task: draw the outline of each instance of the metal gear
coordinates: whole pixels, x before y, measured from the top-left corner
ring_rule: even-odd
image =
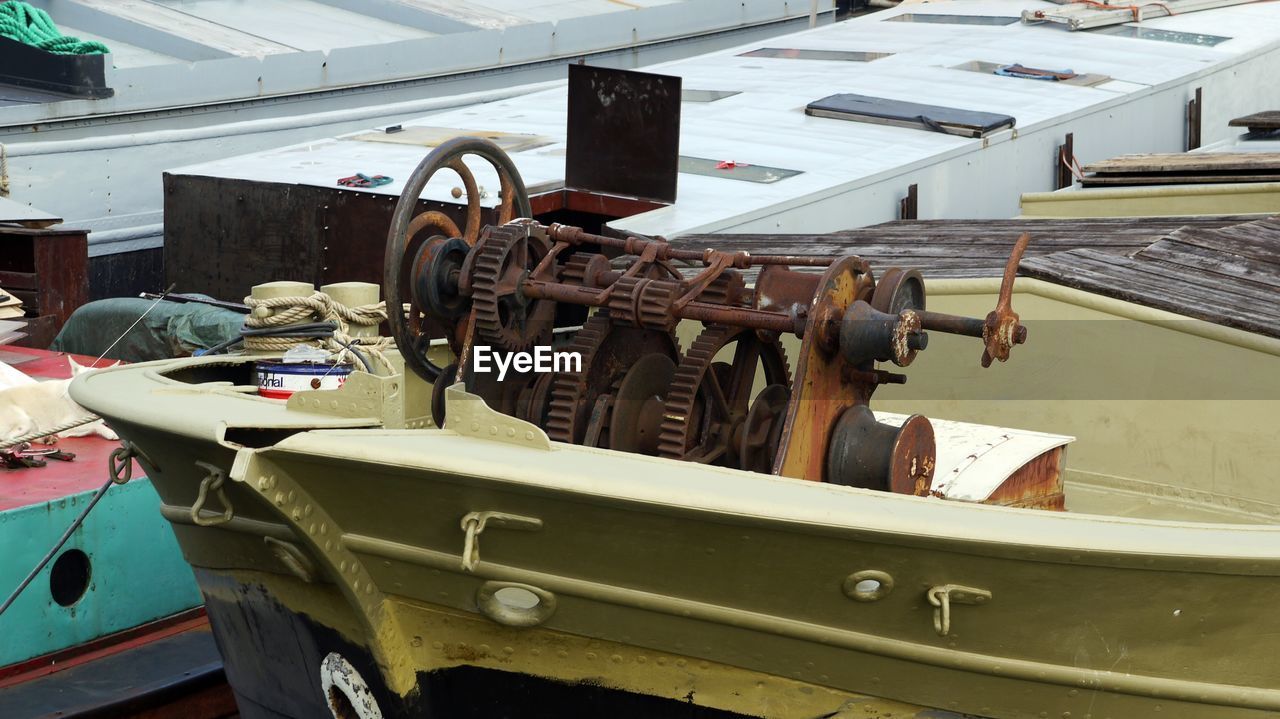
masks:
[[[519,290],[520,281],[546,254],[547,248],[538,238],[531,236],[524,225],[506,225],[499,227],[490,227],[472,252],[470,285],[476,332],[480,339],[509,352],[524,350],[536,343],[549,340],[552,323],[553,303],[537,300],[527,301]]]
[[[738,444],[734,439],[748,418],[751,393],[758,367],[763,369],[766,385],[790,386],[789,369],[784,351],[776,339],[764,340],[753,329],[711,324],[697,338],[678,366],[667,398],[659,443],[659,456],[700,462],[739,465]],[[716,355],[729,344],[735,344],[734,360],[727,371],[717,371]]]
[[[582,372],[562,372],[553,379],[545,429],[551,440],[570,443],[582,443],[586,436],[593,412],[600,397],[611,392],[623,378],[629,369],[647,355],[656,353],[665,355],[674,361],[680,358],[677,340],[671,333],[614,324],[606,313],[601,312],[588,319],[567,349],[581,356]]]
[[[566,259],[561,270],[560,281],[565,284],[590,287],[596,287],[599,275],[610,270],[609,260],[605,256],[595,253],[575,252]]]
[[[667,331],[671,330],[677,322],[671,311],[671,306],[679,296],[681,286],[674,281],[631,276],[618,279],[612,286],[613,293],[609,302],[610,316],[617,322],[625,324]]]

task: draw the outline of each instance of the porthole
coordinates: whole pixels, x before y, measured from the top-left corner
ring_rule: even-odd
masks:
[[[92,574],[91,562],[87,554],[79,549],[71,549],[62,553],[54,562],[50,571],[50,593],[56,603],[64,607],[69,607],[77,603],[88,590]]]
[[[885,597],[892,591],[894,584],[892,576],[885,572],[877,570],[863,570],[850,575],[844,580],[842,589],[846,596],[857,601],[866,602],[876,601]]]

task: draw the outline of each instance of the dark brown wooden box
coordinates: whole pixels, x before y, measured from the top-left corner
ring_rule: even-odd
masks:
[[[14,344],[37,348],[46,348],[74,310],[88,301],[88,274],[87,231],[74,229],[35,229],[0,225],[0,287],[23,302],[28,324],[25,330],[29,336]]]

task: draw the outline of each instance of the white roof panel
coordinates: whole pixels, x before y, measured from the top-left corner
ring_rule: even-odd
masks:
[[[1059,142],[1070,118],[1088,115],[1114,129],[1103,132],[1108,141],[1129,141],[1138,149],[1151,120],[1121,110],[1130,101],[1194,83],[1200,75],[1227,65],[1257,61],[1273,78],[1277,61],[1259,51],[1280,49],[1280,4],[1263,2],[1146,21],[1143,26],[1232,37],[1214,47],[1122,37],[1045,25],[971,25],[884,21],[905,12],[1018,17],[1023,9],[1055,6],[1036,0],[955,0],[946,3],[912,4],[752,45],[644,68],[649,71],[682,76],[684,88],[738,92],[715,102],[684,102],[681,112],[681,155],[797,170],[802,173],[768,185],[681,173],[676,205],[617,222],[631,231],[670,236],[741,228],[746,223],[949,161],[977,167],[988,177],[1029,190],[1025,173],[1051,173],[1008,161],[1013,149],[1000,155],[1002,164],[985,168],[983,151],[1043,131]],[[307,145],[182,168],[177,173],[330,186],[339,178],[358,171],[391,175],[397,182],[372,191],[395,195],[427,149],[337,138]],[[563,86],[543,92],[440,113],[405,125],[466,128],[545,135],[555,144],[512,154],[528,185],[553,185],[563,180],[566,91]],[[805,104],[835,93],[851,93],[1012,115],[1017,126],[978,140],[907,128],[806,116]],[[953,68],[973,60],[1108,75],[1115,80],[1093,87],[1011,78]],[[893,55],[866,62],[740,56],[759,47],[886,52]],[[447,202],[455,182],[451,176],[430,184],[424,196]],[[1049,164],[1053,145],[1025,143],[1040,164]],[[982,187],[949,188],[959,198]],[[1009,191],[1009,206],[1016,209],[1017,192]],[[1172,106],[1181,122],[1181,104]]]

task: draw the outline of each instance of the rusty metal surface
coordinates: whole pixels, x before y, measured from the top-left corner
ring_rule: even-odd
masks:
[[[223,300],[240,301],[256,283],[285,279],[321,284],[345,281],[383,282],[383,246],[395,205],[385,196],[339,188],[324,188],[183,175],[165,175],[165,213],[164,286],[177,282],[177,291],[199,291]],[[466,223],[465,212],[455,204],[418,201],[417,212],[440,211],[457,223]],[[489,224],[497,218],[490,212],[482,212],[481,221]]]
[[[856,301],[870,297],[873,287],[870,276],[863,272],[865,265],[855,256],[837,262],[824,274],[811,305],[811,326],[815,331],[807,332],[803,340],[795,372],[796,377],[773,469],[773,474],[816,481],[826,480],[827,459],[831,429],[845,410],[857,404],[868,404],[874,387],[861,382],[851,382],[845,366],[836,360],[839,340],[831,336],[833,330],[838,337],[838,324],[846,309]],[[832,330],[823,331],[823,324],[834,325]]]
[[[1001,484],[983,503],[991,504],[1062,511],[1066,508],[1062,472],[1065,448],[1057,447],[1042,454],[1026,464]]]
[[[568,188],[671,203],[675,201],[678,175],[681,96],[681,77],[581,65],[569,65],[569,76],[565,183]]]
[[[89,300],[87,241],[87,231],[74,229],[36,229],[0,226],[0,287],[23,302],[23,308],[28,318],[47,318],[31,324],[25,347],[46,347],[74,310]]]

